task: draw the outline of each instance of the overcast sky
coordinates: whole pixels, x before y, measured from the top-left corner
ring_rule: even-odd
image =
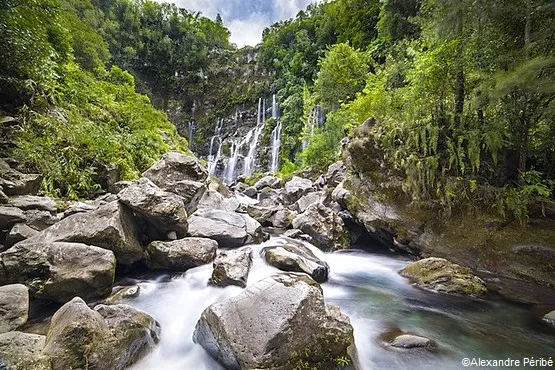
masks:
[[[156,1],[173,2],[178,6],[193,11],[200,11],[204,15],[214,20],[219,12],[220,13],[226,26],[231,32],[231,41],[241,47],[245,45],[255,45],[261,41],[263,29],[276,22],[293,17],[301,10],[305,9],[308,5],[317,0],[158,0]]]

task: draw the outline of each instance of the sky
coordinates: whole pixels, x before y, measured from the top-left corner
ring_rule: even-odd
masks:
[[[179,7],[187,9],[195,12],[200,11],[204,15],[214,20],[219,12],[225,25],[231,32],[231,42],[236,44],[240,47],[247,45],[253,46],[260,42],[262,38],[262,31],[267,27],[276,22],[294,17],[299,11],[304,9],[311,3],[318,0],[156,0],[162,2],[173,2]]]

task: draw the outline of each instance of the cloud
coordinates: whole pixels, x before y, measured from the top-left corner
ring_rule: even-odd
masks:
[[[240,47],[247,45],[255,45],[261,41],[262,37],[262,31],[273,23],[293,17],[301,10],[306,8],[311,2],[318,2],[322,0],[204,0],[166,0],[171,2],[175,2],[177,6],[187,9],[194,12],[200,12],[209,18],[214,19],[218,13],[222,16],[225,26],[231,31],[231,41]],[[156,1],[162,2],[165,0],[157,0]]]

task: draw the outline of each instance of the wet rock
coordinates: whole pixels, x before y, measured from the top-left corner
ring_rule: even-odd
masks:
[[[232,250],[220,251],[213,264],[213,272],[209,282],[210,285],[222,287],[233,285],[245,288],[253,258],[251,248],[246,247],[236,250]]]
[[[304,195],[309,193],[313,191],[313,186],[312,181],[296,176],[294,176],[291,180],[286,183],[284,187],[285,191],[285,197],[289,204],[293,204],[300,198]]]
[[[29,195],[19,196],[13,197],[9,199],[9,204],[20,209],[25,210],[34,209],[52,212],[57,212],[57,204],[52,198]]]
[[[254,186],[251,186],[247,188],[243,191],[243,194],[251,198],[256,198],[258,191]]]
[[[266,176],[261,179],[255,183],[254,187],[258,190],[262,190],[263,188],[267,187],[275,189],[279,188],[280,184],[280,179],[274,176]]]
[[[324,192],[318,191],[320,192],[312,192],[307,194],[303,196],[296,202],[293,209],[299,213],[302,213],[306,211],[307,208],[311,205],[316,203],[323,202],[325,198],[325,196]]]
[[[26,220],[25,216],[22,210],[15,207],[4,206],[0,206],[0,230],[9,230],[17,223],[25,222]]]
[[[0,254],[0,285],[19,283],[24,284],[29,288],[31,295],[37,298],[59,302],[66,302],[78,294],[87,299],[99,298],[110,293],[114,279],[116,263],[113,253],[108,250],[82,244],[61,242],[45,243],[35,242],[37,243],[20,243]]]
[[[8,370],[52,370],[47,358],[44,358],[41,353],[45,343],[45,336],[41,335],[25,333],[16,331],[0,334],[0,368]]]
[[[186,238],[168,242],[159,241],[155,241],[149,244],[147,248],[149,255],[149,267],[153,269],[162,269],[176,271],[184,271],[188,269],[212,262],[216,256],[218,243],[214,240],[203,238],[196,238]]]
[[[6,249],[14,245],[19,242],[33,237],[39,234],[39,232],[23,223],[19,223],[14,225],[8,234],[5,243]]]
[[[178,238],[184,237],[187,232],[187,214],[182,199],[175,194],[163,191],[147,178],[142,178],[135,181],[130,185],[119,193],[118,197],[120,201],[132,209],[143,218],[144,218],[149,226],[149,234],[150,239],[162,239],[166,236],[168,232],[175,232]]]
[[[543,321],[552,327],[555,328],[555,310],[544,315],[542,319]]]
[[[290,244],[286,244],[282,245],[263,248],[263,254],[267,263],[283,271],[298,272],[302,272],[307,274],[313,278],[316,282],[322,283],[327,281],[329,273],[329,267],[327,263],[319,259],[307,248],[301,244],[296,245]]]
[[[217,241],[220,247],[227,247],[231,248],[241,246],[247,243],[253,243],[262,242],[266,237],[259,222],[245,214],[216,210],[202,209],[194,213],[189,219],[189,236],[210,238]]]
[[[140,290],[140,286],[135,285],[133,286],[126,286],[118,290],[114,293],[104,300],[104,304],[110,305],[117,304],[121,303],[122,301],[130,299],[135,298],[139,296]]]
[[[0,333],[4,333],[10,331],[15,330],[25,324],[28,318],[29,302],[29,296],[28,289],[25,285],[19,284],[12,284],[8,285],[0,286]]]
[[[280,209],[271,216],[268,221],[270,222],[273,227],[281,229],[286,229],[292,227],[292,221],[297,217],[297,213],[288,209]]]
[[[115,305],[111,306],[101,305],[96,306],[94,310],[90,309],[81,298],[76,297],[59,309],[52,318],[50,329],[46,337],[45,346],[42,352],[44,356],[48,358],[52,365],[52,369],[122,369],[134,363],[140,358],[159,340],[160,328],[158,323],[150,316],[127,305]]]
[[[10,167],[4,160],[0,160],[0,185],[6,195],[11,196],[33,194],[33,195],[38,192],[43,176],[39,174],[24,174]]]
[[[197,323],[193,337],[194,341],[202,346],[211,356],[228,369],[290,369],[296,366],[318,367],[324,369],[333,369],[338,368],[335,361],[339,358],[351,360],[347,349],[354,343],[352,327],[347,316],[341,313],[338,307],[324,303],[321,287],[307,275],[290,273],[268,277],[249,287],[236,296],[214,304],[205,309]]]
[[[321,203],[316,203],[309,206],[304,213],[300,214],[294,219],[292,224],[293,228],[299,229],[313,238],[314,245],[324,250],[329,250],[341,245],[341,241],[343,230],[343,223],[340,217],[329,208]]]
[[[131,264],[144,258],[146,253],[138,240],[134,219],[132,211],[116,201],[101,206],[92,212],[74,214],[46,229],[36,236],[20,243],[37,242],[51,243],[61,241],[87,244],[96,246],[113,251],[119,264]]]
[[[487,289],[483,280],[472,274],[471,270],[441,258],[432,257],[413,262],[400,271],[400,275],[410,278],[416,285],[424,288],[446,293],[474,296],[483,296],[487,293]]]
[[[404,348],[424,348],[433,347],[433,341],[427,338],[419,336],[408,334],[405,334],[398,336],[391,342],[391,346],[395,347]]]

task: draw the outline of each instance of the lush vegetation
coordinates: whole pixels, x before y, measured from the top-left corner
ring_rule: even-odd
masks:
[[[555,9],[551,1],[453,1],[449,0],[403,1],[372,1],[339,0],[311,8],[295,18],[266,30],[262,52],[262,63],[278,72],[276,86],[283,100],[284,144],[281,159],[294,160],[298,166],[314,166],[322,168],[338,158],[340,140],[370,116],[376,119],[370,133],[381,147],[390,166],[403,176],[403,191],[414,200],[438,202],[448,211],[465,203],[477,202],[490,205],[500,214],[526,220],[530,197],[553,197],[555,152],[555,55],[553,48],[555,41]],[[307,128],[311,108],[319,103],[327,113],[324,127],[315,129]],[[296,137],[302,132],[309,144],[303,151]]]

